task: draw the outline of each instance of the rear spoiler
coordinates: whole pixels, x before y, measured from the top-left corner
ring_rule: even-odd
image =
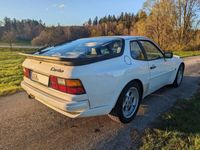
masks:
[[[52,60],[63,61],[61,60],[65,58],[62,58],[50,56],[46,56],[38,55],[23,53],[18,53],[19,55],[26,56],[27,58],[31,58],[35,59],[33,58],[38,59],[43,59]]]
[[[35,59],[41,61],[54,63],[59,64],[61,64],[69,66],[78,66],[85,65],[101,61],[111,59],[111,58],[115,58],[120,56],[123,55],[119,53],[119,54],[110,55],[104,56],[99,56],[92,58],[93,57],[89,58],[67,58],[51,56],[46,56],[30,54],[22,53],[17,53],[20,55],[28,57],[26,58]]]
[[[32,54],[18,53],[19,55],[26,56],[28,58],[37,60],[41,61],[54,63],[59,64],[61,64],[69,66],[78,66],[85,65],[93,63],[107,59],[109,59],[112,57],[105,57],[107,56],[103,57],[89,58],[64,58],[60,57],[48,56],[36,55]]]
[[[70,58],[64,58],[60,57],[48,56],[37,55],[31,54],[22,53],[18,53],[19,55],[26,56],[28,58],[37,60],[41,61],[54,63],[58,64],[62,64],[70,66],[84,65],[86,63],[84,63],[86,60]]]

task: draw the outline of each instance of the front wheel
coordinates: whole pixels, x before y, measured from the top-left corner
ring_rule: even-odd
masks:
[[[176,77],[173,84],[174,87],[179,87],[181,85],[183,78],[184,70],[184,66],[182,63],[179,67],[179,69],[178,69]]]
[[[141,92],[141,88],[137,82],[131,82],[133,83],[129,83],[124,89],[120,95],[120,96],[115,107],[112,111],[109,116],[110,116],[112,120],[118,121],[118,120],[123,123],[128,123],[133,120],[137,113],[140,103],[142,95]]]

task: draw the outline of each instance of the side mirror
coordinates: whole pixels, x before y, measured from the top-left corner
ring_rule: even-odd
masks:
[[[173,52],[169,51],[165,51],[164,53],[164,57],[167,58],[172,58],[173,56]]]

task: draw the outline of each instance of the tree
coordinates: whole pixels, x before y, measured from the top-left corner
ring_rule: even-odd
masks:
[[[58,26],[51,26],[53,27],[49,27],[42,31],[39,36],[36,37],[31,41],[32,45],[54,45],[56,44],[65,42],[80,38],[87,37],[89,36],[88,28],[87,27],[77,26],[66,27]]]
[[[179,45],[181,47],[187,46],[194,38],[197,34],[198,29],[200,22],[200,1],[198,0],[177,0],[175,1],[177,10],[176,11],[176,17],[177,21],[176,26],[176,39],[177,45]]]
[[[190,46],[196,38],[196,33],[197,33],[200,21],[200,1],[198,0],[147,0],[147,1],[144,6],[146,11],[142,11],[142,15],[141,14],[137,14],[138,21],[134,27],[134,29],[131,33],[131,34],[138,35],[142,35],[147,36],[155,40],[162,48],[167,49],[186,49],[186,47]],[[146,14],[144,13],[143,12],[147,12]]]
[[[10,47],[11,50],[12,48],[12,43],[16,40],[16,36],[14,32],[10,31],[5,31],[3,35],[3,39],[4,41],[9,43]]]
[[[149,8],[148,9],[146,8],[143,10],[147,9],[150,12],[148,17],[145,11],[141,11],[138,15],[139,20],[135,27],[135,34],[138,35],[147,36],[150,38],[154,39],[154,41],[158,43],[163,49],[167,49],[172,45],[168,43],[171,43],[173,41],[172,36],[173,31],[175,24],[174,14],[175,12],[175,6],[172,0],[162,0],[155,2],[153,6],[151,0],[151,5],[144,5]]]
[[[156,2],[153,7],[151,13],[148,18],[147,20],[146,29],[148,33],[148,37],[149,36],[155,40],[163,49],[169,49],[169,44],[171,47],[170,43],[172,43],[174,39],[171,37],[173,37],[172,34],[174,32],[174,28],[176,21],[174,16],[175,10],[175,6],[172,0],[160,0],[160,2]]]
[[[36,45],[47,46],[49,42],[49,37],[48,33],[44,30],[40,33],[40,35],[34,38],[31,42],[32,45]]]
[[[91,18],[89,18],[88,23],[89,27],[90,26],[92,25],[92,21]]]
[[[98,23],[98,17],[96,16],[93,22],[93,25],[97,25]]]
[[[34,37],[38,36],[43,29],[44,29],[44,25],[41,20],[39,21],[28,19],[21,20],[13,19],[12,19],[5,17],[3,23],[1,24],[0,22],[0,38],[2,38],[2,32],[11,32],[11,31],[15,33],[15,36],[17,40],[25,40],[29,41],[33,39]]]
[[[4,31],[3,21],[0,21],[0,40],[2,36]]]

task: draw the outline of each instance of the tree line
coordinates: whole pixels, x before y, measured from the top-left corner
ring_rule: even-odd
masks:
[[[9,43],[12,44],[12,42],[17,41],[15,40],[29,41],[38,36],[45,27],[45,25],[41,20],[39,21],[28,19],[20,20],[12,19],[5,17],[3,21],[0,22],[0,38],[1,40]]]
[[[114,15],[108,15],[100,18],[96,17],[87,21],[81,26],[60,26],[60,25],[48,27],[41,21],[31,20],[29,19],[20,21],[15,19],[5,18],[3,22],[0,22],[0,39],[7,42],[11,43],[16,40],[24,40],[31,41],[32,45],[51,45],[62,42],[69,41],[79,38],[87,37],[100,36],[125,35],[146,36],[152,39],[160,45],[163,49],[170,50],[184,50],[191,49],[195,50],[200,49],[200,0],[147,0],[144,4],[143,9],[136,14],[123,12],[118,16]]]
[[[127,35],[142,36],[146,36],[152,39],[160,45],[163,49],[168,50],[200,50],[200,0],[147,0],[144,4],[143,9],[136,14],[136,15],[128,13],[122,13],[119,17],[109,15],[99,19],[99,21],[97,17],[92,21],[90,18],[86,24],[88,28],[91,36],[112,35]]]

